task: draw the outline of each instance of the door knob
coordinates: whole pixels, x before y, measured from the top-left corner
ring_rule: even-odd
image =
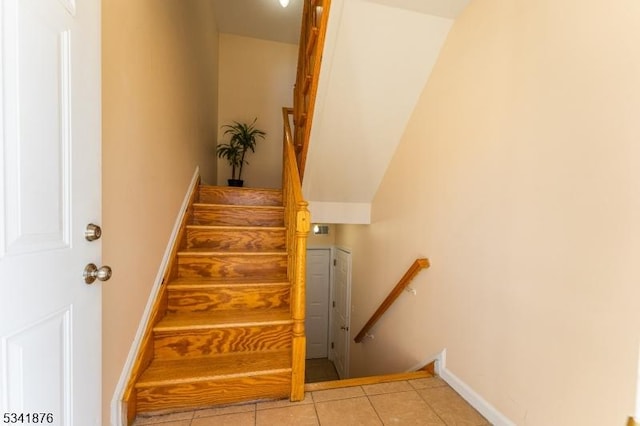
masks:
[[[85,239],[89,241],[93,241],[99,239],[101,236],[102,230],[101,232],[101,227],[92,223],[91,223],[87,225],[85,232]]]
[[[99,268],[94,264],[90,262],[85,268],[83,272],[83,276],[86,284],[92,284],[96,279],[100,281],[105,281],[109,280],[112,274],[112,271],[110,267],[105,265]]]

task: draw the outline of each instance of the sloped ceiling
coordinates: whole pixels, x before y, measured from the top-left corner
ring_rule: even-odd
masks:
[[[305,198],[309,200],[313,221],[332,223],[369,223],[370,205],[404,131],[406,125],[434,65],[455,17],[467,4],[469,0],[332,0],[332,5],[322,67],[303,188]]]
[[[214,0],[217,23],[219,32],[298,45],[303,5],[303,0],[291,0],[288,7],[282,8],[277,0]]]
[[[388,6],[431,15],[438,16],[451,19],[455,19],[464,8],[468,4],[469,0],[389,0],[366,0],[372,3],[376,3]]]

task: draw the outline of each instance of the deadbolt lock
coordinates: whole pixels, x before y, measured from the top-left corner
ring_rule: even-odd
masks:
[[[102,231],[100,226],[91,223],[87,225],[85,232],[85,239],[88,241],[93,241],[99,239],[101,236]]]

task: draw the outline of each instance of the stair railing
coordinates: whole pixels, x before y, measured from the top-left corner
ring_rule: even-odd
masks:
[[[305,281],[306,259],[306,243],[310,227],[310,214],[307,207],[308,203],[303,200],[300,177],[293,145],[290,117],[293,113],[292,108],[283,108],[284,135],[283,148],[283,199],[285,210],[284,215],[287,232],[286,240],[288,259],[288,277],[291,288],[290,297],[291,316],[293,320],[292,353],[292,364],[291,401],[299,401],[304,399],[305,359],[306,341],[304,326],[305,322]]]
[[[417,274],[423,269],[428,268],[430,265],[428,258],[417,258],[409,268],[394,288],[389,294],[355,338],[355,343],[360,343],[366,336],[368,332],[382,316],[391,306]]]
[[[293,136],[293,140],[300,179],[302,181],[305,167],[314,110],[319,79],[322,56],[331,0],[305,0],[303,14],[299,44],[299,49],[296,81],[294,91],[294,120],[295,132]]]

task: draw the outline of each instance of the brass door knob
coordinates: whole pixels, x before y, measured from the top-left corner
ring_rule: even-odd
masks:
[[[94,264],[90,262],[85,268],[83,272],[83,276],[86,284],[90,284],[94,283],[96,279],[100,281],[105,281],[109,280],[112,274],[112,271],[110,267],[105,265],[99,268]]]

